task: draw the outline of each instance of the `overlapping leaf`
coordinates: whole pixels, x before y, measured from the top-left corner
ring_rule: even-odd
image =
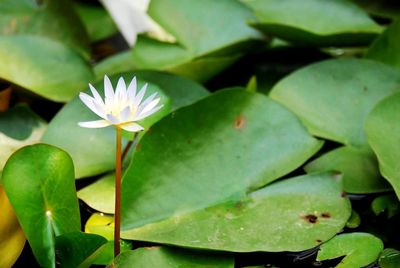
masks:
[[[344,227],[351,213],[350,202],[341,195],[341,187],[339,177],[329,173],[322,173],[288,179],[269,185],[264,188],[249,194],[240,200],[235,199],[195,211],[178,211],[166,219],[126,231],[122,234],[125,238],[177,245],[188,247],[240,252],[261,251],[275,252],[284,251],[302,251],[316,246],[332,237]]]
[[[305,0],[301,1],[293,0],[242,0],[242,2],[252,8],[258,20],[251,23],[253,26],[267,33],[295,43],[320,46],[351,45],[364,45],[369,43],[380,33],[381,29],[365,12],[349,1],[343,0],[320,1],[318,0]]]
[[[400,127],[398,123],[400,119],[400,94],[398,93],[386,98],[377,105],[370,114],[366,122],[366,131],[368,135],[368,141],[377,156],[381,173],[392,185],[398,197],[400,197],[400,172],[399,174],[400,166],[398,160],[400,156],[400,146],[399,142],[400,136]]]
[[[400,89],[400,71],[375,61],[356,59],[339,59],[320,62],[305,67],[284,78],[275,85],[270,94],[272,98],[283,104],[299,116],[311,133],[317,136],[342,143],[349,146],[362,147],[368,147],[364,126],[365,120],[368,114],[379,101]]]

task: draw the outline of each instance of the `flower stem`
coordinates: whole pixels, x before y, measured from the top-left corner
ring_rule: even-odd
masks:
[[[118,127],[116,127],[116,167],[115,190],[115,211],[114,240],[114,257],[118,256],[120,252],[120,224],[121,204],[121,172],[122,168],[121,159],[122,159],[121,154],[122,133],[122,129]]]

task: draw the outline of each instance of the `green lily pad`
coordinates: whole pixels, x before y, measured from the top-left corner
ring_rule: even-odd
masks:
[[[317,260],[320,261],[337,258],[338,257],[345,256],[339,264],[335,268],[346,268],[363,267],[377,260],[383,249],[383,244],[380,239],[368,233],[349,233],[336,236],[327,242],[322,244],[317,256]]]
[[[0,171],[2,170],[7,160],[15,151],[24,146],[38,142],[45,130],[47,125],[45,121],[29,109],[29,107],[25,105],[18,105],[4,112],[0,113],[0,148],[1,146],[0,155]]]
[[[93,263],[96,258],[101,252],[103,250],[103,246],[107,243],[107,239],[101,236],[93,234],[89,234],[78,232],[72,232],[56,237],[56,247],[58,260],[60,264],[60,267],[76,267],[80,268],[89,267]]]
[[[241,0],[253,10],[258,20],[251,22],[251,25],[267,33],[291,42],[306,45],[327,46],[364,45],[370,43],[381,31],[381,27],[377,24],[361,9],[349,1],[343,0],[324,1],[314,0],[305,0],[301,1],[293,0]]]
[[[299,167],[321,147],[322,142],[311,137],[295,116],[285,108],[261,94],[247,92],[240,88],[220,91],[190,106],[180,109],[166,117],[152,127],[152,133],[144,136],[123,178],[122,195],[122,219],[124,228],[129,229],[169,217],[174,214],[183,211],[191,211],[203,208],[227,199],[239,198],[249,191],[263,186]]]
[[[400,18],[391,24],[374,42],[366,53],[365,57],[371,59],[379,61],[397,68],[400,68],[400,39],[398,38],[400,35]]]
[[[392,189],[385,179],[382,178],[379,172],[378,162],[373,152],[369,150],[362,150],[355,148],[344,146],[327,153],[307,164],[304,168],[307,172],[330,171],[334,170],[343,173],[343,186],[345,191],[349,193],[355,193],[359,194],[366,193],[372,193],[385,191],[389,191]]]
[[[80,178],[99,174],[113,169],[115,165],[115,131],[113,128],[93,129],[88,129],[77,126],[77,123],[81,121],[96,119],[97,116],[84,105],[77,96],[73,100],[66,105],[52,120],[43,136],[42,141],[62,148],[68,152],[74,160],[76,177]],[[198,84],[186,79],[156,72],[145,71],[147,72],[127,73],[114,76],[110,78],[114,85],[120,76],[124,77],[126,81],[130,81],[135,74],[139,80],[138,85],[141,86],[146,82],[155,83],[148,86],[148,94],[157,91],[161,97],[165,107],[153,116],[142,121],[143,126],[148,129],[153,123],[180,105],[186,105],[199,99],[208,94],[207,91]],[[103,95],[103,81],[93,84]]]
[[[400,146],[399,142],[400,136],[400,126],[398,123],[400,119],[400,92],[386,98],[378,104],[376,106],[369,115],[366,121],[365,127],[368,137],[369,143],[377,156],[381,173],[389,182],[393,187],[398,197],[400,197],[400,164],[398,160],[400,156]]]
[[[349,228],[355,228],[359,227],[361,223],[361,219],[359,214],[354,210],[352,210],[352,213],[346,224],[346,227]]]
[[[162,247],[147,247],[145,248],[139,248],[135,250],[122,253],[115,261],[115,265],[120,268],[137,267],[146,267],[169,268],[205,268],[203,267],[212,268],[234,268],[234,260],[232,256],[219,254],[213,254],[201,252],[192,252],[192,251],[174,248]]]
[[[80,219],[78,201],[76,194],[72,160],[68,154],[58,148],[44,144],[37,144],[22,148],[11,156],[3,170],[2,180],[5,191],[14,209],[21,226],[28,240],[34,254],[37,260],[42,267],[55,267],[55,237],[63,234],[80,230]]]
[[[351,213],[351,209],[349,201],[341,195],[341,183],[337,175],[329,173],[324,173],[304,176],[283,180],[251,193],[239,200],[232,199],[206,208],[189,211],[179,211],[166,219],[122,232],[123,238],[176,245],[188,247],[240,252],[265,251],[271,252],[288,251],[302,251],[316,246],[332,237],[344,227]],[[152,204],[152,200],[148,200],[149,206]],[[199,194],[205,198],[204,194]]]
[[[10,35],[37,36],[50,39],[61,44],[62,43],[78,51],[87,58],[89,58],[90,52],[89,39],[84,27],[80,19],[68,0],[48,0],[44,1],[24,0],[2,0],[0,7],[0,35]],[[21,46],[24,50],[31,50],[30,43],[22,43]]]
[[[0,36],[0,74],[0,78],[23,87],[42,97],[59,102],[64,102],[68,101],[78,93],[79,89],[84,88],[89,80],[93,79],[93,74],[91,68],[79,54],[63,44],[50,39],[34,36],[14,35],[16,36]]]
[[[380,257],[379,258],[379,263],[380,267],[385,268],[396,268],[400,266],[400,253],[398,250],[390,248],[386,248],[388,249],[384,249]]]
[[[339,59],[324,61],[309,65],[295,72],[278,82],[271,91],[270,96],[287,107],[300,117],[311,133],[317,136],[355,147],[368,147],[366,134],[364,130],[364,124],[368,114],[379,101],[400,89],[400,72],[392,67],[374,61],[357,59]]]

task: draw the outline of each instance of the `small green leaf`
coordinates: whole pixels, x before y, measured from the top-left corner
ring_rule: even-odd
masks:
[[[282,106],[261,94],[246,92],[243,88],[222,90],[190,106],[179,109],[152,126],[152,131],[141,140],[140,147],[135,153],[123,178],[122,195],[122,223],[125,228],[133,228],[149,222],[160,220],[182,211],[191,211],[207,207],[227,199],[239,198],[249,191],[263,186],[299,167],[321,147],[322,142],[312,137],[294,115]]]
[[[240,200],[234,199],[222,201],[217,205],[212,205],[206,208],[189,211],[180,210],[166,219],[159,221],[155,220],[149,224],[122,232],[122,237],[129,239],[154,242],[193,248],[241,252],[264,251],[272,252],[289,251],[300,251],[312,248],[329,239],[344,227],[351,212],[350,202],[341,195],[341,184],[338,176],[330,173],[322,173],[287,179],[272,184],[249,194]],[[196,191],[201,197],[206,198],[204,194]],[[152,200],[147,200],[150,208]],[[175,194],[171,193],[172,197],[177,198]]]
[[[55,260],[54,237],[63,234],[80,230],[80,217],[79,213],[78,200],[76,196],[75,184],[72,160],[67,153],[55,147],[44,144],[37,144],[22,148],[11,156],[3,170],[3,185],[9,199],[14,209],[21,226],[28,240],[34,254],[40,265],[44,267],[55,267]]]
[[[398,213],[400,209],[400,205],[399,201],[395,195],[384,195],[382,196],[376,197],[371,204],[371,207],[375,215],[379,215],[385,211],[387,211],[387,217],[390,218],[397,214]]]
[[[382,178],[379,172],[378,164],[375,154],[370,150],[362,150],[352,147],[345,146],[335,149],[327,153],[307,164],[304,168],[307,172],[330,171],[334,170],[343,173],[343,186],[345,191],[349,193],[373,193],[392,190],[392,189],[385,179]]]
[[[381,173],[389,182],[393,187],[398,197],[400,197],[400,162],[397,160],[400,159],[400,123],[400,92],[386,98],[377,104],[368,117],[366,121],[365,127],[368,137],[368,141],[377,156]]]
[[[175,268],[205,268],[203,267],[212,268],[234,268],[234,261],[233,256],[221,254],[216,254],[201,252],[195,252],[183,249],[164,247],[148,247],[144,248],[140,248],[132,251],[127,251],[123,253],[115,260],[114,264],[120,268],[140,267]]]
[[[316,0],[241,0],[253,10],[258,20],[250,24],[267,33],[288,41],[301,44],[321,46],[365,45],[372,41],[381,31],[381,27],[377,24],[361,9],[349,1],[343,0],[320,1]]]
[[[92,69],[86,61],[78,54],[70,48],[61,43],[45,38],[34,36],[14,35],[16,36],[0,36],[0,74],[0,78],[21,86],[31,91],[36,94],[51,100],[59,102],[66,102],[73,98],[81,88],[84,88],[93,77]]]
[[[311,133],[317,136],[342,143],[346,145],[357,147],[368,147],[366,134],[364,130],[364,125],[367,115],[379,101],[400,89],[400,72],[392,67],[374,61],[357,59],[338,59],[315,63],[298,70],[278,82],[271,91],[270,96],[287,107],[300,117]]]
[[[317,256],[317,261],[322,261],[339,257],[346,256],[335,268],[346,268],[363,267],[377,260],[383,249],[383,244],[380,239],[368,233],[349,233],[336,236],[327,242],[322,244]]]
[[[107,239],[101,236],[93,234],[87,234],[79,232],[73,232],[65,234],[56,237],[55,243],[57,256],[60,263],[60,267],[78,267],[80,268],[89,267],[98,256],[101,252],[103,248],[102,246],[107,243]]]
[[[386,248],[388,249],[384,249],[379,259],[379,264],[381,268],[398,268],[400,265],[400,253],[398,250],[390,248]]]
[[[351,215],[346,224],[346,227],[351,228],[355,228],[359,227],[360,223],[361,223],[361,219],[359,214],[354,210],[353,209]]]

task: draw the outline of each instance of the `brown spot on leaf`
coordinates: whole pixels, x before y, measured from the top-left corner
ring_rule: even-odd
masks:
[[[318,216],[312,214],[308,214],[302,217],[302,218],[308,222],[309,223],[316,224],[318,220]]]
[[[136,150],[140,150],[141,146],[141,144],[139,142],[136,146]]]
[[[321,213],[321,217],[324,218],[331,218],[331,214],[327,212],[323,212],[325,213]]]
[[[342,192],[341,195],[342,199],[343,198],[347,196],[346,192]]]
[[[246,118],[245,120],[244,116],[240,115],[241,116],[236,117],[234,124],[234,128],[238,130],[243,128],[244,127],[246,123]]]
[[[315,241],[319,244],[322,243],[322,240],[318,239]]]

